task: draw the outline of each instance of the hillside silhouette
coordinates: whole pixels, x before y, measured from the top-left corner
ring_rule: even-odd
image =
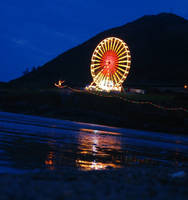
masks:
[[[108,30],[98,34],[82,44],[63,53],[41,67],[17,79],[10,81],[9,84],[14,87],[39,88],[46,88],[53,87],[54,82],[56,82],[60,79],[65,80],[68,85],[73,86],[84,87],[92,81],[90,70],[90,59],[95,48],[100,41],[107,37],[114,36],[123,39],[128,45],[131,52],[132,60],[131,69],[125,84],[129,85],[133,84],[137,85],[142,84],[165,84],[163,85],[184,84],[188,79],[187,75],[188,73],[188,61],[187,57],[188,55],[188,20],[173,14],[161,13],[162,14],[144,16],[135,21],[119,27]]]

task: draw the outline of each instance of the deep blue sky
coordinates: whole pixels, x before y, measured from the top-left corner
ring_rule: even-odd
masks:
[[[0,81],[8,81],[17,77],[21,76],[23,71],[28,67],[30,69],[34,66],[38,66],[43,64],[65,51],[85,41],[100,32],[110,28],[126,24],[144,15],[155,14],[162,12],[171,12],[188,19],[188,0],[121,0],[40,0],[0,0],[0,67]]]

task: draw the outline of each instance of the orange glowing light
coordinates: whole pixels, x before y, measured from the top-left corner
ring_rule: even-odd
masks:
[[[187,89],[188,87],[188,85],[184,85],[184,89]]]
[[[66,81],[59,80],[57,84],[56,82],[54,85],[59,88],[62,88],[67,87],[62,84]]]
[[[45,160],[45,164],[48,169],[52,170],[56,169],[55,168],[54,164],[55,166],[54,161],[54,152],[48,152],[47,159]]]
[[[126,79],[130,69],[131,61],[131,57],[129,49],[126,43],[122,40],[118,38],[114,37],[109,37],[100,42],[97,46],[93,53],[91,60],[91,64],[90,68],[93,81],[88,88],[87,86],[86,89],[103,90],[108,92],[113,91],[121,91],[122,89],[122,84],[125,80]]]

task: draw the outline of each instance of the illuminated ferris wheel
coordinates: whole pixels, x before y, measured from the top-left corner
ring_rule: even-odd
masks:
[[[122,89],[122,84],[125,80],[129,72],[131,63],[131,57],[129,49],[126,43],[122,40],[118,38],[114,37],[109,37],[100,42],[94,51],[91,60],[91,73],[93,80],[93,81],[88,88],[91,89],[110,91],[121,91]]]

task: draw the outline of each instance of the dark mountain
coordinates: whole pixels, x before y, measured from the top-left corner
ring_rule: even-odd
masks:
[[[3,88],[5,88],[7,85],[8,84],[4,82],[0,82],[0,89]]]
[[[128,45],[130,49],[132,58],[132,63],[130,73],[125,84],[182,84],[188,80],[188,26],[188,20],[172,14],[162,13],[163,14],[155,15],[145,16],[133,22],[120,27],[115,28],[102,32],[84,43],[62,54],[38,69],[8,83],[13,86],[32,87],[50,87],[54,85],[52,84],[60,79],[66,80],[67,84],[73,86],[85,86],[91,82],[90,67],[90,60],[93,52],[97,44],[106,37],[113,36],[123,39]]]

